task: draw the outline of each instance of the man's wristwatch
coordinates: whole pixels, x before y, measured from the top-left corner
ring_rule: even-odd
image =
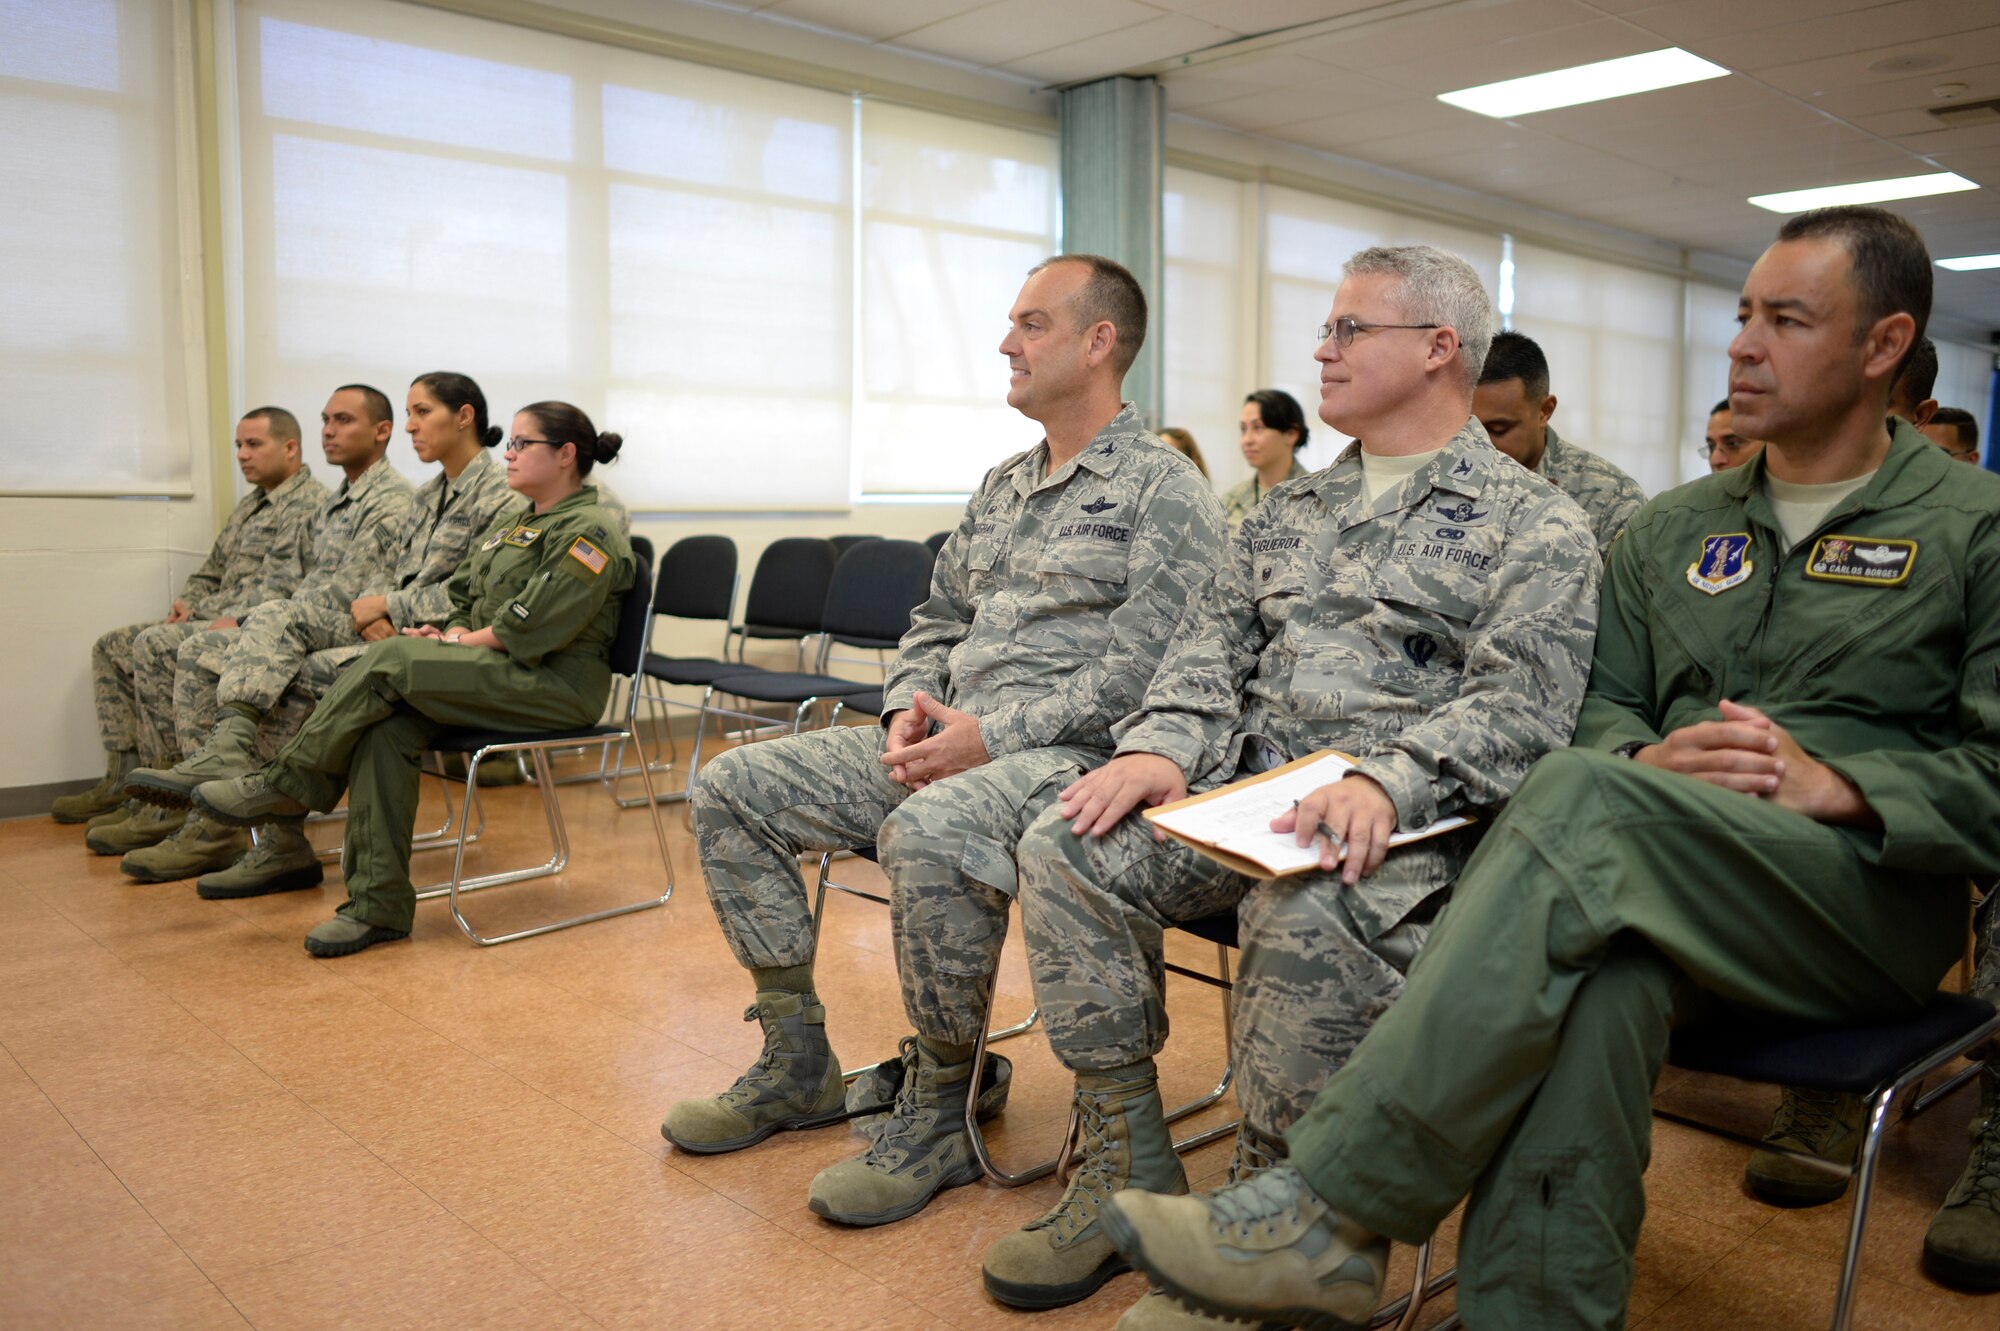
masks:
[[[1639,751],[1650,745],[1649,741],[1640,740],[1630,742],[1616,747],[1611,752],[1616,756],[1630,760],[1635,759]]]
[[[462,635],[462,631],[449,633],[443,639],[444,643],[455,645],[461,641]]]

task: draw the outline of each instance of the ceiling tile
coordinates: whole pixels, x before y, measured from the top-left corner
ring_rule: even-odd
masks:
[[[1352,107],[1392,104],[1409,98],[1407,92],[1317,65],[1318,75],[1312,81],[1265,87],[1263,91],[1203,106],[1201,115],[1238,128],[1255,129],[1336,115]]]
[[[1000,68],[1035,79],[1042,84],[1072,83],[1115,74],[1143,65],[1231,40],[1235,35],[1215,25],[1179,14],[1164,14],[1157,18],[1093,38],[1074,41],[1006,63]]]
[[[1880,80],[1859,84],[1830,81],[1814,89],[1809,81],[1789,90],[1827,113],[1849,118],[1939,104],[1932,90],[1941,80],[1937,74],[1922,77]],[[1978,100],[2000,96],[2000,61],[1973,68],[1954,69],[1946,78],[1969,84],[1972,90],[1959,100]],[[1768,71],[1762,76],[1777,86],[1785,86],[1774,76],[1778,71]]]
[[[1166,90],[1170,111],[1187,111],[1230,99],[1255,95],[1295,86],[1312,86],[1337,76],[1326,66],[1288,54],[1272,53],[1253,61],[1234,61],[1212,66],[1200,66],[1160,76]]]
[[[875,41],[888,40],[933,23],[981,7],[991,0],[779,0],[764,7],[760,12],[795,19]]]
[[[1969,31],[1934,40],[1883,45],[1813,60],[1777,60],[1768,57],[1757,62],[1729,61],[1733,67],[1746,69],[1765,81],[1796,93],[1861,85],[1906,85],[1927,91],[1939,82],[1962,81],[1961,70],[2000,62],[2000,26],[1978,31]],[[1931,55],[1941,60],[1937,67],[1910,74],[1876,74],[1867,67],[1881,59],[1911,55]]]
[[[1860,67],[1885,56],[1929,47],[1947,55],[1955,44],[1944,38],[1977,31],[1993,22],[1993,0],[1903,0],[1835,15],[1821,15],[1802,21],[1765,26],[1736,38],[1723,40],[1702,54],[1740,69],[1757,70],[1774,66],[1798,64],[1846,56]]]
[[[1431,95],[1655,50],[1645,37],[1613,19],[1566,27],[1551,33],[1516,32],[1480,45],[1476,50],[1422,51],[1413,59],[1369,66],[1369,72],[1378,79],[1399,82]]]
[[[1539,72],[1602,57],[1595,55],[1567,59],[1566,34],[1575,27],[1594,26],[1630,30],[1576,0],[1502,0],[1498,3],[1454,6],[1443,12],[1428,12],[1384,20],[1297,44],[1293,53],[1360,72],[1372,72],[1398,65],[1473,51],[1476,56],[1457,62],[1469,77],[1440,91],[1511,77],[1511,73],[1484,73],[1484,62],[1489,48],[1532,38],[1544,46],[1546,61],[1522,72]],[[1621,54],[1646,49],[1643,45],[1629,45]]]
[[[1163,11],[1135,0],[1091,0],[1087,5],[1071,0],[1002,0],[950,17],[903,34],[895,44],[989,67],[1156,18]]]
[[[1501,124],[1428,98],[1377,103],[1360,102],[1333,115],[1282,124],[1273,131],[1278,137],[1332,149],[1405,134],[1430,131],[1470,131],[1480,127]]]
[[[1881,4],[1881,0],[1665,0],[1650,7],[1625,13],[1625,19],[1679,46],[1707,55],[1701,48],[1725,37],[1789,23],[1824,21],[1836,15]]]
[[[1377,6],[1382,0],[1229,0],[1225,4],[1213,0],[1148,0],[1158,7],[1231,29],[1242,34],[1261,34],[1336,17]]]

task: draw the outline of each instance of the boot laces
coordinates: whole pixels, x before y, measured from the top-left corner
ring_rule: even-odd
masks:
[[[754,1102],[777,1087],[782,1078],[782,1031],[777,1016],[767,1003],[756,1002],[746,1008],[742,1019],[746,1022],[763,1021],[764,1043],[757,1060],[718,1098],[725,1104],[738,1107]]]
[[[1785,1096],[1772,1129],[1773,1138],[1789,1138],[1801,1143],[1814,1154],[1823,1156],[1843,1127],[1839,1113],[1842,1097],[1837,1093],[1794,1088]]]
[[[1272,1145],[1271,1140],[1245,1122],[1240,1124],[1227,1176],[1231,1184],[1268,1170],[1285,1161],[1287,1156]]]
[[[905,1035],[899,1043],[899,1057],[903,1063],[904,1073],[892,1107],[868,1153],[871,1158],[879,1152],[894,1159],[901,1159],[901,1149],[918,1150],[936,1126],[937,1115],[934,1088],[930,1094],[924,1092],[919,1074],[921,1054],[917,1037]]]
[[[1218,1234],[1249,1240],[1260,1231],[1267,1236],[1274,1236],[1281,1221],[1295,1225],[1302,1221],[1300,1203],[1308,1193],[1303,1179],[1295,1169],[1287,1165],[1278,1165],[1204,1197],[1211,1224]]]
[[[1990,1112],[1977,1126],[1967,1167],[1964,1173],[1963,1203],[1978,1204],[2000,1214],[2000,1116]]]
[[[1075,1101],[1080,1123],[1080,1161],[1070,1176],[1064,1195],[1053,1209],[1029,1224],[1028,1229],[1056,1226],[1071,1236],[1095,1221],[1119,1186],[1117,1153],[1111,1132],[1111,1119],[1099,1097],[1079,1091]]]

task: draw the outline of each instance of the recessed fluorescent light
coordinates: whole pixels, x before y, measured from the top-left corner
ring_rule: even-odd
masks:
[[[1954,173],[1945,172],[1914,176],[1852,183],[1748,197],[1747,203],[1778,213],[1795,213],[1823,207],[1865,204],[1977,189],[1976,183]]]
[[[1937,260],[1937,266],[1954,271],[1970,271],[2000,268],[2000,253],[1968,256]]]
[[[1669,48],[1440,94],[1437,100],[1488,116],[1501,118],[1609,99],[1726,76],[1732,71],[1678,48]]]

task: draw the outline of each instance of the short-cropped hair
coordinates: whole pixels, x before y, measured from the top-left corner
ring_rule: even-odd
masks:
[[[371,425],[393,420],[393,408],[387,396],[378,389],[365,384],[351,383],[340,386],[334,391],[357,391],[364,398],[364,409]]]
[[[1043,261],[1029,271],[1031,276],[1057,264],[1074,263],[1088,267],[1091,276],[1070,301],[1078,328],[1083,329],[1102,321],[1111,323],[1117,331],[1111,363],[1121,379],[1135,362],[1148,332],[1148,302],[1139,281],[1126,267],[1106,257],[1089,254],[1063,254]]]
[[[1980,441],[1980,431],[1976,418],[1967,409],[1952,407],[1939,407],[1929,423],[1955,426],[1960,444],[1967,448],[1976,448]]]
[[[1852,281],[1860,300],[1857,339],[1882,318],[1899,312],[1911,315],[1918,338],[1926,332],[1933,297],[1932,264],[1924,238],[1907,219],[1883,209],[1869,206],[1842,206],[1811,210],[1788,219],[1779,230],[1780,242],[1822,238],[1838,239],[1852,260]]]
[[[299,442],[302,438],[301,427],[295,415],[282,407],[272,406],[260,406],[244,413],[241,419],[246,421],[260,418],[265,420],[273,438],[281,442]]]
[[[1537,402],[1549,393],[1550,373],[1545,354],[1534,340],[1519,332],[1503,331],[1494,336],[1478,381],[1482,385],[1500,383],[1515,379],[1521,380],[1527,397]]]
[[[1476,271],[1463,258],[1431,246],[1372,247],[1355,254],[1343,265],[1343,276],[1385,274],[1399,278],[1396,301],[1406,322],[1450,327],[1456,331],[1468,389],[1478,384],[1493,337],[1495,320],[1492,303]]]
[[[1933,341],[1928,336],[1920,336],[1916,344],[1903,363],[1894,384],[1913,408],[1933,395],[1939,370],[1939,358]]]

